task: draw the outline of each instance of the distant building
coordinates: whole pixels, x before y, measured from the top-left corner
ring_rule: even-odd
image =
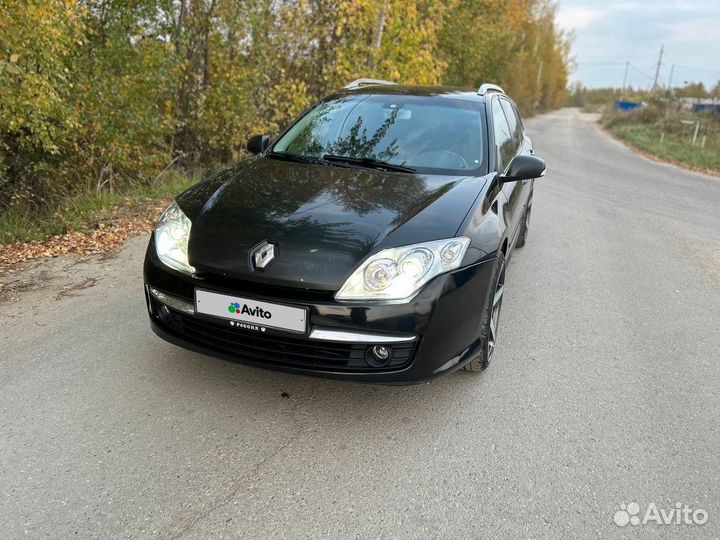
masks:
[[[720,99],[716,98],[679,97],[678,101],[683,109],[698,113],[708,113],[713,112],[716,114],[720,114]]]
[[[720,103],[706,102],[700,102],[692,105],[691,111],[694,113],[712,113],[720,116]]]
[[[615,102],[614,108],[618,111],[623,112],[630,112],[642,108],[645,104],[641,102],[637,102],[625,101],[623,100]]]

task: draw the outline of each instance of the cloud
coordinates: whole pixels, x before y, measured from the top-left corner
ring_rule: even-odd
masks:
[[[613,5],[612,7],[617,11],[624,11],[626,12],[631,11],[635,11],[643,9],[647,9],[647,5],[637,2],[629,1],[631,2],[621,2]]]
[[[572,6],[565,8],[561,8],[557,17],[557,22],[559,26],[565,30],[583,30],[591,27],[593,23],[598,21],[605,17],[607,12],[603,10],[590,8],[581,6]]]
[[[694,44],[698,46],[698,52],[703,45],[713,45],[720,46],[720,34],[718,30],[720,27],[720,18],[708,18],[704,19],[697,19],[667,24],[664,26],[669,30],[670,38],[670,42],[679,43]]]
[[[632,67],[628,75],[628,82],[634,86],[646,86],[652,83],[660,46],[665,45],[661,75],[664,80],[668,78],[671,66],[675,64],[674,77],[678,80],[702,81],[708,86],[716,84],[720,72],[720,0],[581,0],[559,0],[558,24],[564,29],[573,32],[575,36],[572,47],[577,66],[572,78],[592,87],[619,86],[623,80],[625,62],[629,61]]]

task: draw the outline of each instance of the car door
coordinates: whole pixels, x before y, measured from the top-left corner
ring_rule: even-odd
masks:
[[[500,100],[511,130],[513,131],[513,137],[517,147],[516,154],[533,154],[532,141],[524,134],[524,128],[516,107],[511,101],[503,97]],[[516,188],[519,188],[518,198],[521,202],[521,209],[520,214],[522,214],[527,205],[532,189],[532,181],[525,180],[517,183]]]
[[[494,98],[492,104],[492,112],[494,136],[497,154],[498,174],[503,174],[518,151],[519,145],[514,132],[511,128],[503,108],[501,98]],[[524,202],[522,198],[522,183],[516,181],[503,183],[501,189],[507,202],[504,207],[503,214],[508,231],[508,237],[511,247],[514,243],[519,224]]]

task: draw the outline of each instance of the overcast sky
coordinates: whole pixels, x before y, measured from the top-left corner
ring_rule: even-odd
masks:
[[[649,87],[652,83],[660,47],[666,46],[660,73],[660,82],[666,86],[674,63],[673,86],[682,85],[684,81],[701,81],[711,88],[720,78],[720,0],[639,0],[635,1],[613,0],[559,0],[558,21],[562,29],[574,31],[573,53],[577,66],[570,79],[590,87],[621,86],[626,60],[631,64],[627,82],[635,87]]]

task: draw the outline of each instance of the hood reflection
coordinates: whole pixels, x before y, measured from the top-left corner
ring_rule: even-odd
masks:
[[[413,218],[447,194],[462,178],[416,175],[315,165],[301,165],[284,161],[262,158],[245,162],[183,194],[178,201],[193,222],[190,244],[190,259],[199,271],[267,281],[272,280],[323,288],[336,288],[365,256],[398,228],[412,227]],[[262,272],[254,272],[249,265],[249,250],[264,239],[278,246],[277,259]],[[456,218],[443,217],[440,211],[433,224],[423,218],[422,229],[445,229],[450,237],[459,225]]]

